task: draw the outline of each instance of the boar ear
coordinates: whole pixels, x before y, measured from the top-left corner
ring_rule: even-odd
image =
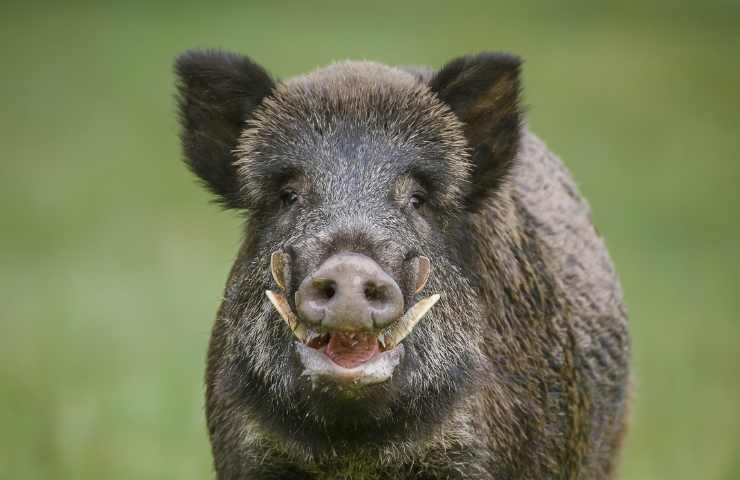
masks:
[[[464,124],[465,134],[473,153],[474,169],[471,176],[472,182],[468,198],[469,207],[475,208],[488,192],[494,191],[509,172],[519,145],[522,115],[519,104],[521,60],[514,55],[483,53],[478,55],[462,57],[452,60],[431,78],[429,86],[453,111]]]
[[[212,51],[188,51],[176,59],[175,67],[178,93],[177,97],[181,127],[181,139],[186,162],[189,167],[218,198],[219,202],[228,208],[244,208],[239,193],[239,184],[234,163],[234,149],[247,119],[251,113],[273,89],[275,84],[269,74],[261,67],[246,57],[229,53]]]

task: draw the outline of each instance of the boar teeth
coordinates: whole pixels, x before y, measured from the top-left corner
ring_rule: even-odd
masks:
[[[320,337],[322,337],[322,334],[318,332],[311,330],[307,330],[307,332],[305,336],[305,341],[303,342],[307,345],[310,345],[312,341]]]
[[[391,327],[380,335],[378,339],[385,350],[389,350],[399,345],[413,329],[424,315],[425,315],[440,298],[440,294],[436,294],[429,297],[422,299],[413,306]]]
[[[430,274],[431,268],[431,264],[429,258],[425,256],[418,256],[418,263],[416,279],[415,293],[419,293],[425,286]]]
[[[285,297],[282,293],[274,292],[269,290],[265,292],[267,297],[283,319],[284,319],[293,333],[301,342],[305,343],[309,340],[310,335],[305,326],[300,323],[295,315],[292,311]]]
[[[281,289],[285,289],[285,261],[283,252],[281,250],[277,250],[271,254],[271,263],[270,261],[271,271],[272,275],[276,283]]]

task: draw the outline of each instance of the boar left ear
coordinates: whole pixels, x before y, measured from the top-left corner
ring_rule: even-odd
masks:
[[[219,202],[227,208],[245,208],[240,197],[240,188],[234,163],[235,159],[233,152],[246,121],[253,111],[274,88],[275,84],[270,76],[263,68],[244,56],[215,50],[196,51],[187,52],[178,57],[175,68],[177,79],[179,116],[182,129],[181,138],[186,162],[189,167],[218,198]]]
[[[468,195],[468,206],[475,209],[488,192],[495,191],[510,170],[519,146],[522,116],[519,103],[520,91],[520,72],[521,60],[514,55],[483,53],[473,56],[466,56],[452,60],[434,75],[428,84],[441,100],[447,104],[464,124],[465,134],[472,150],[474,166],[471,178],[471,190]]]

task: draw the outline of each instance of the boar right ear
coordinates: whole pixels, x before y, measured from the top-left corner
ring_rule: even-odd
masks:
[[[246,121],[252,112],[275,87],[275,83],[266,71],[246,57],[230,53],[211,50],[207,51],[188,51],[177,58],[175,65],[178,93],[177,97],[181,127],[181,138],[186,164],[218,198],[219,202],[227,208],[244,208],[239,192],[239,184],[234,164],[235,158],[233,152]]]
[[[494,192],[510,169],[518,149],[521,130],[521,109],[519,104],[521,60],[514,55],[483,53],[473,56],[460,57],[451,61],[433,76],[429,82],[430,89],[451,108],[464,125],[465,134],[473,153],[473,167],[471,187],[467,199],[468,207],[475,209],[489,192]]]

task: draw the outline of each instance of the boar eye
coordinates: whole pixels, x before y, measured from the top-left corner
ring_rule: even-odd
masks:
[[[410,204],[414,209],[418,209],[422,207],[425,203],[425,199],[422,195],[417,193],[412,195],[409,200]]]
[[[284,191],[281,195],[281,201],[284,207],[285,206],[290,206],[296,203],[299,197],[297,193],[293,191]]]

